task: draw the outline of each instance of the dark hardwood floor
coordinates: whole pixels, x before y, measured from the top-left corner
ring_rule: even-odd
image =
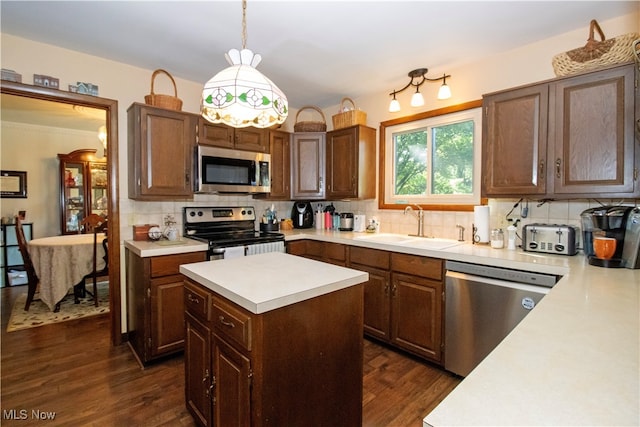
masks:
[[[0,425],[5,426],[165,426],[195,426],[184,405],[184,387],[183,356],[176,356],[141,370],[127,345],[111,347],[108,315],[77,320],[20,331],[7,333],[6,328],[15,297],[26,290],[26,286],[0,289],[1,328],[1,358]],[[421,426],[423,417],[440,402],[460,381],[456,377],[436,367],[392,350],[369,340],[365,340],[364,361],[363,424],[368,427],[397,426]]]

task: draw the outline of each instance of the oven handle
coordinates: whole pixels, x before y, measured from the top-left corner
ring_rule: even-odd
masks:
[[[225,248],[215,247],[217,248],[211,248],[210,251],[209,256],[209,260],[211,260],[224,259],[224,255],[226,250]]]

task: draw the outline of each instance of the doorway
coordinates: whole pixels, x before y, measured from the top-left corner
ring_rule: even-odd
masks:
[[[120,345],[123,340],[122,336],[120,274],[119,196],[117,177],[119,168],[118,163],[118,105],[116,100],[109,99],[68,92],[47,88],[6,81],[2,81],[0,87],[0,93],[4,94],[13,95],[27,99],[52,101],[63,106],[71,105],[75,108],[85,108],[103,110],[106,117],[105,124],[108,142],[105,149],[107,160],[107,177],[108,185],[107,189],[108,219],[109,224],[107,236],[110,242],[114,242],[109,249],[109,296],[110,318],[110,333],[112,345]]]

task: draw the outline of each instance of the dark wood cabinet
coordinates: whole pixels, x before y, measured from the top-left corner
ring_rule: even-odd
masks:
[[[392,252],[375,249],[311,240],[287,241],[287,252],[325,262],[342,265],[369,273],[369,279],[364,284],[364,301],[363,330],[366,335],[380,340],[418,356],[439,364],[443,364],[444,296],[444,262],[440,259]]]
[[[307,133],[293,133],[291,139],[291,200],[321,200],[325,198],[325,163],[326,133],[322,132],[311,132]]]
[[[100,215],[106,218],[108,213],[107,192],[107,169],[106,158],[96,158],[96,149],[80,149],[67,154],[58,154],[59,163],[60,195],[60,231],[62,235],[71,234],[76,234],[82,231],[80,223],[84,218],[93,213]]]
[[[211,123],[200,117],[199,122],[199,135],[198,140],[199,144],[208,145],[239,150],[269,153],[269,130],[254,127],[238,128],[237,129],[223,124],[217,124]]]
[[[360,125],[327,132],[326,137],[326,200],[355,199],[375,199],[376,179],[376,133],[375,129]]]
[[[184,346],[185,327],[184,322],[184,309],[185,305],[182,276],[179,272],[179,265],[206,260],[206,252],[198,252],[151,257],[141,257],[127,249],[126,253],[127,295],[127,319],[129,344],[137,358],[143,365],[158,358],[182,351]]]
[[[185,362],[185,395],[187,407],[197,424],[203,426],[243,426],[362,425],[362,286],[358,285],[259,314],[254,314],[185,277],[186,339]]]
[[[197,135],[198,115],[154,107],[145,104],[133,103],[128,110],[128,151],[129,173],[129,198],[137,200],[169,200],[193,198],[193,179],[192,174],[194,151]]]
[[[544,195],[546,191],[546,167],[548,108],[548,85],[542,84],[484,97],[483,104],[485,113],[484,118],[483,153],[482,157],[483,195],[495,197],[514,195]]]
[[[258,198],[272,200],[291,200],[291,156],[290,133],[282,131],[269,131],[269,149],[270,153],[271,185],[270,193],[266,194],[255,195],[254,198]]]
[[[638,102],[638,92],[635,86],[636,69],[632,63],[574,76],[562,78],[488,95],[482,100],[485,115],[483,129],[483,176],[482,191],[483,197],[512,197],[533,196],[537,198],[612,197],[632,198],[640,195],[638,172],[640,165],[640,147],[634,137],[635,115]]]

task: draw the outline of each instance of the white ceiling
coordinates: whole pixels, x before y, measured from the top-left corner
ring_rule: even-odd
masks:
[[[638,1],[305,1],[283,1],[249,0],[247,8],[247,47],[264,57],[258,68],[285,92],[293,109],[309,104],[325,107],[337,104],[344,95],[354,98],[374,93],[389,92],[408,83],[407,71],[423,67],[430,68],[429,77],[441,75],[450,68],[472,62],[478,58],[578,29],[585,29],[585,40],[589,21],[594,18],[602,21],[638,10]],[[232,48],[241,48],[241,1],[13,1],[1,0],[0,7],[2,32],[149,69],[164,68],[176,77],[203,83],[227,66],[223,54]]]

